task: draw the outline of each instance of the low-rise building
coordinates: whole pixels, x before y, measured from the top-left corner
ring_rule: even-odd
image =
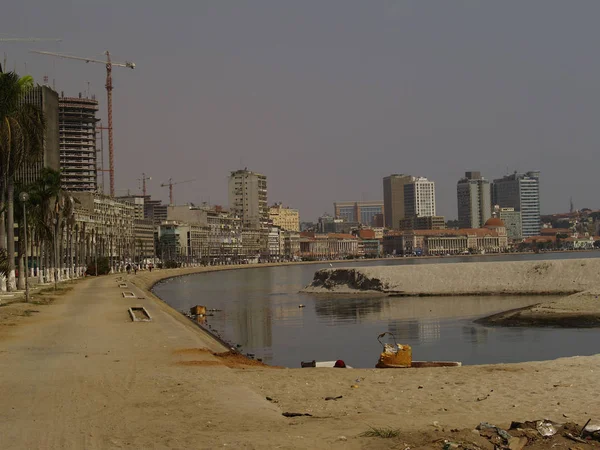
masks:
[[[136,219],[134,221],[134,247],[136,256],[135,261],[143,262],[152,259],[156,256],[155,251],[155,228],[152,220],[146,219]]]
[[[269,218],[274,226],[278,226],[283,230],[300,232],[299,214],[298,210],[287,207],[283,207],[281,203],[279,203],[274,205],[269,208]]]
[[[445,222],[445,218],[442,216],[423,216],[421,217],[414,216],[404,218],[400,222],[400,230],[440,230],[446,228]]]
[[[302,258],[319,259],[342,259],[350,257],[355,257],[359,256],[359,239],[350,234],[336,233],[323,234],[307,233],[303,233],[300,238],[300,255]]]
[[[504,224],[499,218],[490,218],[483,228],[473,229],[421,230],[413,230],[391,233],[384,237],[384,250],[386,254],[397,255],[436,255],[478,253],[497,253],[506,251],[508,247],[508,241]]]
[[[113,266],[133,261],[136,255],[135,246],[134,219],[135,215],[134,206],[129,203],[117,200],[108,196],[92,192],[71,192],[67,195],[74,197],[74,212],[75,226],[79,233],[83,233],[80,239],[85,247],[84,253],[89,264],[92,257],[109,257]]]
[[[300,233],[286,230],[284,233],[284,259],[288,261],[294,261],[298,259],[300,255]]]
[[[361,254],[368,258],[376,258],[381,256],[382,252],[382,247],[380,239],[362,239],[359,241],[359,245],[361,248]]]
[[[205,244],[207,240],[208,228],[198,225],[185,223],[173,220],[168,220],[160,224],[158,233],[159,239],[159,246],[158,250],[159,256],[163,261],[175,261],[181,263],[198,263],[202,261],[205,256],[206,249]]]

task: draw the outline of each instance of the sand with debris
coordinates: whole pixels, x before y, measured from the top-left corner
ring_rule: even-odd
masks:
[[[49,305],[35,305],[36,313],[19,319],[0,335],[0,372],[3,378],[0,393],[0,444],[3,449],[200,448],[350,448],[443,448],[444,440],[471,442],[481,448],[493,448],[490,440],[471,431],[483,420],[507,429],[511,422],[547,418],[559,422],[585,423],[589,417],[600,422],[600,405],[592,394],[600,369],[600,356],[563,358],[553,361],[435,369],[272,369],[222,353],[227,350],[181,315],[144,290],[132,285],[148,286],[161,278],[186,271],[144,272],[125,280],[138,298],[124,300],[115,275],[86,279]],[[131,323],[126,308],[137,305],[146,307],[154,319],[148,323]],[[387,439],[361,436],[372,427],[396,428],[400,435]],[[289,418],[282,415],[284,411],[311,415]],[[532,449],[548,442],[531,440]]]

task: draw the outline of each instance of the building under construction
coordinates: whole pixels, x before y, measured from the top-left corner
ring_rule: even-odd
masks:
[[[98,103],[94,96],[90,98],[75,97],[65,97],[62,93],[59,102],[59,128],[60,150],[61,183],[63,189],[69,191],[79,191],[96,192],[98,187],[97,178],[97,163],[96,130]]]
[[[40,176],[42,169],[46,167],[55,170],[60,170],[59,159],[59,130],[58,122],[59,100],[58,93],[46,86],[36,86],[26,93],[22,101],[33,105],[39,108],[43,113],[46,120],[46,127],[44,133],[44,137],[43,152],[41,152],[36,160],[23,165],[16,174],[15,178],[17,182],[27,185],[36,181]]]

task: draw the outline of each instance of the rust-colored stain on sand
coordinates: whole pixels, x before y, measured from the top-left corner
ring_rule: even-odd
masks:
[[[204,348],[182,348],[174,351],[173,353],[179,355],[210,355],[218,359],[201,361],[197,360],[180,361],[176,363],[177,365],[192,366],[222,366],[230,368],[244,368],[248,367],[273,368],[279,368],[281,367],[267,365],[262,362],[249,358],[237,352],[231,351],[216,353]]]
[[[180,361],[176,363],[177,365],[188,366],[198,366],[227,367],[219,361],[215,361],[205,360],[201,361],[197,360],[192,360],[188,361]]]

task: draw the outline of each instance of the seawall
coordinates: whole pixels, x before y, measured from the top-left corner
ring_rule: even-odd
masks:
[[[330,294],[334,293],[355,294],[375,294],[417,296],[468,295],[540,295],[545,294],[564,295],[584,291],[600,284],[600,258],[536,261],[435,264],[428,264],[350,268],[330,268],[317,271],[311,284],[305,288],[303,292]]]

